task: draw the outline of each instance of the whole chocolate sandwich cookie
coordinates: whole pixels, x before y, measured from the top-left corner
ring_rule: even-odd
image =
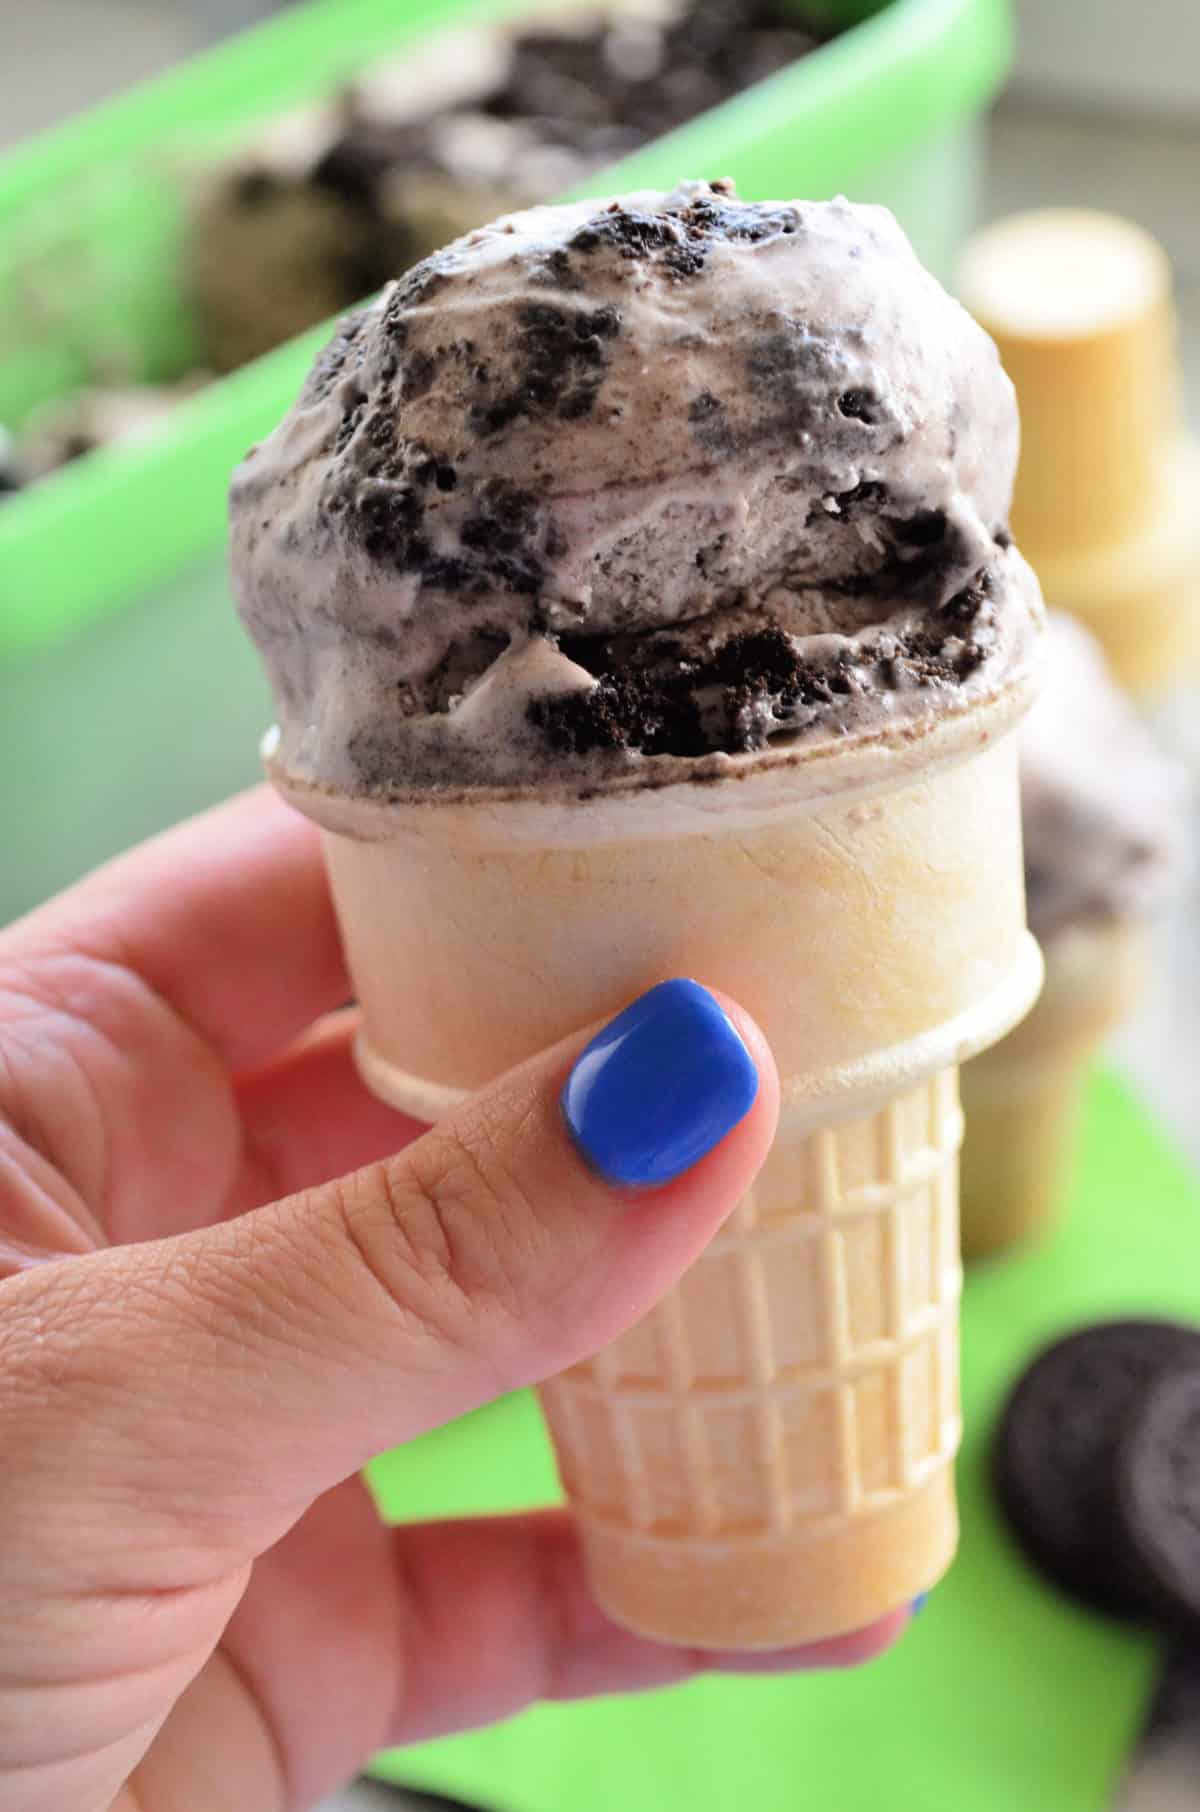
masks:
[[[994,1486],[1014,1532],[1034,1564],[1056,1584],[1100,1610],[1121,1617],[1143,1617],[1151,1609],[1141,1565],[1132,1560],[1120,1511],[1120,1470],[1118,1460],[1126,1436],[1140,1421],[1158,1380],[1182,1367],[1200,1366],[1200,1330],[1168,1321],[1128,1320],[1098,1324],[1073,1332],[1045,1349],[1021,1377],[1003,1410],[993,1453]]]

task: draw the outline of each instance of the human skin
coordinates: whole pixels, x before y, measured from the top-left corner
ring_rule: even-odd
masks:
[[[903,1630],[908,1613],[803,1652],[748,1658],[667,1648],[617,1629],[588,1598],[571,1523],[559,1512],[386,1530],[358,1475],[367,1457],[591,1353],[640,1316],[693,1259],[750,1183],[773,1135],[779,1093],[770,1051],[747,1015],[725,1001],[760,1074],[747,1115],[691,1170],[655,1190],[614,1189],[583,1161],[563,1126],[559,1094],[586,1032],[499,1081],[431,1133],[369,1098],[353,1070],[346,976],[314,829],[260,789],[154,841],[0,934],[0,1602],[0,1807],[5,1812],[218,1812],[232,1804],[272,1812],[309,1805],[379,1748],[492,1721],[535,1701],[670,1685],[697,1673],[851,1665],[881,1651]]]

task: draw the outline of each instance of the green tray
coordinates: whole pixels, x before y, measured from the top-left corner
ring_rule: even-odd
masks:
[[[195,332],[177,277],[187,178],[198,154],[245,133],[254,123],[325,91],[370,59],[452,20],[521,9],[516,0],[317,0],[16,151],[0,164],[0,419],[17,425],[37,403],[70,390],[88,375],[85,347],[103,344],[135,374],[154,379],[179,371],[195,353]],[[862,22],[836,42],[595,178],[593,193],[634,185],[669,187],[683,175],[732,174],[749,195],[848,193],[894,204],[931,262],[942,264],[969,217],[976,167],[970,126],[1005,72],[1010,46],[1008,0],[810,0],[810,10]],[[184,405],[152,446],[97,453],[0,507],[0,656],[13,655],[62,636],[172,577],[221,544],[228,470],[287,408],[326,329],[321,329],[258,361]],[[135,708],[134,681],[113,708]]]
[[[966,1437],[959,1475],[963,1528],[961,1556],[912,1631],[888,1657],[859,1673],[756,1681],[710,1679],[664,1694],[533,1710],[500,1727],[382,1757],[376,1771],[394,1781],[455,1795],[498,1812],[731,1812],[1104,1812],[1144,1711],[1156,1655],[1151,1641],[1089,1616],[1042,1585],[1018,1556],[996,1516],[984,1475],[988,1437],[1003,1393],[1040,1341],[1075,1323],[1136,1309],[1200,1318],[1200,1188],[1122,1084],[1103,1074],[1092,1088],[1082,1171],[1072,1211],[1059,1236],[1029,1256],[976,1269],[967,1278],[963,1328]],[[552,1462],[533,1398],[521,1394],[375,1462],[371,1476],[381,1507],[394,1520],[525,1507],[557,1496]]]

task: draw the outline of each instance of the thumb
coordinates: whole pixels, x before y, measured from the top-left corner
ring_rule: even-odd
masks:
[[[588,1355],[640,1318],[696,1256],[749,1186],[773,1138],[779,1093],[763,1036],[743,1012],[691,981],[672,981],[649,991],[585,1046],[577,1038],[514,1071],[395,1157],[339,1181],[197,1233],[41,1267],[6,1284],[0,1351],[0,1424],[27,1455],[43,1444],[112,1509],[202,1521],[212,1538],[254,1549],[275,1539],[307,1503],[383,1449]]]

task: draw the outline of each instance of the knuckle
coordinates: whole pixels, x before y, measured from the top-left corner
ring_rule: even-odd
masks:
[[[393,1304],[430,1333],[460,1345],[485,1338],[492,1343],[501,1327],[519,1320],[531,1276],[536,1275],[543,1228],[534,1201],[506,1161],[501,1144],[486,1127],[473,1125],[467,1132],[434,1130],[401,1155],[347,1180],[341,1189],[341,1214],[359,1255]]]

